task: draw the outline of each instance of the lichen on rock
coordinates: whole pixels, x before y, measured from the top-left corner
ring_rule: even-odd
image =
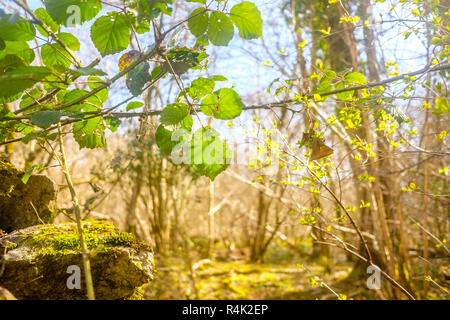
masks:
[[[57,186],[51,179],[44,175],[32,175],[25,185],[22,181],[22,177],[25,173],[18,170],[11,164],[0,160],[0,228],[8,232],[39,224],[42,220],[45,223],[50,223],[54,216],[56,209]]]
[[[72,265],[79,266],[82,271],[81,249],[76,224],[72,222],[54,225],[39,225],[16,231],[0,238],[0,247],[7,248],[7,253],[2,257],[5,264],[5,269],[0,281],[0,285],[8,289],[19,299],[86,299],[86,293],[83,272],[82,274],[81,289],[68,289],[67,280],[71,274],[67,273],[68,267]],[[135,293],[135,289],[147,283],[153,279],[154,265],[153,254],[149,245],[137,240],[134,236],[128,233],[118,231],[112,224],[102,221],[88,220],[83,222],[83,228],[90,256],[92,274],[95,292],[97,299],[122,299],[129,298]]]

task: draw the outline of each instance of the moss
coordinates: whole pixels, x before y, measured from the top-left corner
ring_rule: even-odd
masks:
[[[144,295],[145,295],[145,291],[144,287],[146,285],[141,286],[136,288],[131,296],[124,299],[125,300],[145,300]]]
[[[40,228],[38,232],[24,239],[20,244],[27,244],[39,248],[38,255],[44,255],[69,254],[81,250],[78,231],[75,223],[66,223],[57,225],[47,225]],[[134,235],[116,230],[114,225],[104,221],[87,220],[83,222],[83,229],[87,246],[89,250],[104,251],[113,251],[113,247],[121,246],[139,248],[147,245],[137,240]]]

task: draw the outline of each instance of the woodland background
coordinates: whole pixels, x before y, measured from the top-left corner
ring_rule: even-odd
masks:
[[[81,149],[70,134],[64,136],[68,165],[82,209],[82,216],[113,221],[121,230],[133,233],[154,246],[157,274],[145,292],[145,299],[408,299],[401,289],[383,277],[380,290],[369,290],[366,285],[366,249],[359,236],[363,237],[375,263],[415,299],[449,299],[450,282],[448,237],[450,228],[449,209],[448,133],[449,129],[448,88],[448,2],[436,0],[371,1],[283,0],[269,1],[255,0],[263,21],[263,37],[250,41],[234,38],[227,47],[208,45],[209,68],[203,75],[223,75],[240,95],[246,106],[255,106],[232,120],[212,120],[202,115],[203,122],[212,125],[226,139],[260,146],[259,160],[249,158],[247,163],[232,164],[213,181],[184,166],[175,165],[156,147],[155,132],[159,123],[158,115],[148,117],[144,133],[138,117],[125,120],[116,132],[107,134],[105,148]],[[72,208],[70,192],[57,161],[33,140],[25,144],[19,142],[2,146],[2,150],[17,167],[26,171],[34,165],[43,164],[42,173],[51,176],[59,185],[59,208]],[[356,91],[350,99],[342,95],[315,96],[309,101],[285,101],[299,95],[330,91],[351,72],[360,72],[366,78],[352,81],[354,85],[378,82],[421,69],[417,75]],[[152,110],[160,110],[174,99],[178,91],[176,80],[169,75],[137,98]],[[334,151],[333,156],[308,162],[309,149],[301,143],[303,134],[313,127]],[[99,55],[89,38],[89,23],[69,30],[80,39],[81,49],[76,55],[86,63]],[[171,25],[186,18],[198,3],[174,0],[172,14],[154,19],[160,26]],[[129,94],[124,81],[113,83],[106,104],[113,104]],[[98,67],[109,74],[117,73],[119,53],[102,60]],[[276,174],[265,175],[265,156],[275,150]],[[130,47],[137,50],[151,43],[149,34],[138,42],[132,35]],[[196,39],[188,32],[183,32],[177,40],[181,45],[192,46]],[[20,9],[13,1],[0,0],[0,7],[9,12]],[[267,139],[267,134],[279,130],[285,140],[279,144]],[[179,76],[184,83],[193,81],[197,70]],[[27,1],[33,10],[43,5],[38,1]],[[8,103],[9,110],[18,110],[18,102]],[[35,63],[41,64],[37,42]],[[68,221],[61,212],[56,221]],[[359,231],[355,229],[349,217],[357,224]],[[428,73],[435,66],[443,68]]]

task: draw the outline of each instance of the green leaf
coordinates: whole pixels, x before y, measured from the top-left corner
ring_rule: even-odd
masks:
[[[51,74],[51,72],[48,68],[44,67],[34,66],[27,66],[25,67],[19,67],[11,71],[4,73],[0,73],[0,98],[6,98],[11,97],[23,92],[24,89],[31,88],[36,83],[42,80],[47,76]]]
[[[141,108],[144,104],[144,103],[137,101],[132,101],[134,102],[130,102],[127,106],[126,109],[127,111],[136,109]]]
[[[435,99],[435,105],[434,109],[432,113],[439,116],[447,114],[450,112],[449,104],[448,103],[448,99],[441,97],[439,97]]]
[[[84,68],[79,68],[75,70],[70,70],[70,73],[76,75],[80,76],[93,75],[101,76],[106,75],[106,73],[99,69],[86,67],[82,67]]]
[[[47,11],[53,19],[55,21],[68,27],[75,27],[78,23],[82,23],[88,21],[92,19],[99,13],[102,8],[101,2],[97,0],[44,0],[45,8],[46,6]]]
[[[212,43],[217,46],[227,46],[229,42],[230,42],[234,35],[234,27],[232,22],[230,18],[223,13],[219,12],[212,12],[210,16],[208,31],[208,37],[211,42]]]
[[[154,68],[151,72],[151,78],[154,79],[155,79],[163,73],[163,71],[161,67],[162,66],[158,66]]]
[[[367,81],[364,75],[358,72],[353,72],[346,75],[345,78],[347,81],[356,84],[366,84],[367,82]]]
[[[180,123],[188,114],[189,110],[189,108],[186,104],[182,103],[177,103],[175,104],[171,104],[166,106],[162,111],[160,117],[160,123],[166,126],[171,125],[176,125]]]
[[[71,50],[75,51],[79,51],[80,49],[80,43],[78,39],[72,34],[70,33],[61,32],[57,34],[58,38]]]
[[[120,125],[121,125],[122,121],[116,118],[107,118],[109,119],[105,119],[105,123],[108,128],[111,132],[116,132]]]
[[[0,37],[5,41],[30,41],[34,39],[36,32],[35,28],[31,23],[20,17],[13,15],[8,14],[0,18]]]
[[[170,155],[176,146],[178,146],[187,140],[189,136],[189,131],[184,128],[180,129],[182,130],[177,130],[173,131],[166,129],[163,125],[159,125],[156,131],[155,136],[157,146],[159,147],[162,154],[166,155]]]
[[[173,0],[138,0],[137,4],[138,4],[137,8],[138,14],[138,21],[146,20],[150,21],[155,18],[161,13],[171,15],[172,11],[171,7],[167,7],[167,4],[173,3]]]
[[[124,50],[128,47],[130,39],[129,38],[130,28],[127,19],[123,14],[116,12],[110,12],[108,16],[102,16],[95,21],[91,28],[91,38],[94,44],[103,57],[107,55],[116,53]]]
[[[100,117],[94,118],[74,123],[73,126],[73,132],[74,138],[78,143],[80,148],[89,148],[91,149],[105,146],[106,142],[104,134],[105,126],[102,118]]]
[[[30,117],[31,122],[35,125],[41,128],[45,129],[58,122],[62,115],[62,113],[58,111],[50,110],[44,110],[34,114]]]
[[[35,54],[33,50],[31,50],[27,42],[25,41],[6,41],[4,42],[5,46],[5,49],[0,51],[0,60],[4,58],[7,55],[15,55],[23,60],[28,66],[34,60],[35,56]]]
[[[35,13],[43,23],[46,26],[54,33],[58,32],[59,26],[51,17],[46,10],[42,8],[35,9]],[[44,37],[48,37],[49,36],[47,32],[39,25],[36,25],[38,30]]]
[[[189,15],[189,17],[193,16],[197,14],[199,15],[192,18],[188,21],[188,25],[189,29],[194,36],[199,37],[203,35],[206,31],[208,27],[208,23],[209,17],[208,12],[204,11],[206,12],[200,14],[199,13],[205,10],[205,9],[201,7],[196,9]]]
[[[94,95],[87,98],[78,104],[73,105],[67,110],[76,112],[83,111],[87,112],[91,111],[95,111],[99,110],[102,106],[102,102],[99,97]],[[71,102],[80,98],[88,94],[88,91],[80,89],[72,89],[74,90],[67,91],[64,95],[63,100],[62,98],[64,104]]]
[[[211,76],[210,79],[214,81],[227,81],[229,80],[225,77],[221,75],[213,75],[215,76]]]
[[[240,37],[244,39],[254,39],[262,37],[262,21],[259,10],[253,3],[246,1],[241,3],[234,6],[233,7],[230,12],[230,17],[233,22],[236,26],[238,28]]]
[[[41,53],[42,59],[44,63],[47,67],[53,68],[56,66],[63,66],[66,68],[70,67],[71,63],[70,59],[70,55],[65,50],[62,46],[57,43],[50,44],[44,44],[41,49]]]
[[[354,90],[350,90],[348,91],[347,91],[336,94],[337,98],[341,100],[346,101],[350,100],[353,98]],[[345,86],[344,82],[341,82],[336,85],[336,89],[344,89],[345,87]]]
[[[207,127],[205,128],[201,128],[194,133],[190,143],[190,155],[189,157],[192,168],[201,175],[209,177],[213,181],[216,176],[226,169],[229,165],[231,161],[231,151],[224,140],[223,142],[219,137],[219,133],[211,128]]]
[[[187,92],[192,99],[197,100],[198,100],[209,94],[213,91],[215,86],[215,82],[213,80],[201,77],[192,82],[191,87],[187,88]]]
[[[24,174],[21,179],[24,184],[27,184],[28,181],[31,176],[36,169],[39,172],[43,170],[44,166],[41,164],[39,165],[32,165]]]
[[[137,96],[142,93],[142,91],[146,83],[152,79],[149,73],[149,65],[147,62],[143,62],[134,69],[133,70],[129,72],[127,81],[126,82],[127,86],[129,90],[133,95],[133,96]]]
[[[206,4],[206,0],[186,0],[187,2],[191,2],[196,3]]]
[[[186,47],[182,47],[180,48],[176,48],[169,51],[167,55],[168,60],[170,61],[171,67],[169,66],[167,62],[163,63],[161,67],[163,72],[167,72],[172,73],[172,69],[178,75],[182,74],[186,72],[190,69],[194,67],[198,66],[201,61],[206,58],[207,54],[197,52]]]
[[[215,118],[225,120],[232,119],[240,115],[244,106],[239,95],[232,89],[228,88],[223,88],[218,90],[204,98],[201,103],[201,111],[205,114],[209,116],[213,116]]]
[[[93,90],[102,85],[104,81],[101,78],[93,76],[90,76],[88,79],[89,83],[89,87],[92,91]],[[102,102],[105,102],[107,100],[108,96],[108,91],[106,87],[95,94]]]

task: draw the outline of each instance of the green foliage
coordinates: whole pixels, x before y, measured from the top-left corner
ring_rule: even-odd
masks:
[[[69,54],[65,51],[61,45],[57,43],[50,44],[44,44],[41,50],[42,59],[45,65],[50,68],[54,68],[57,66],[62,66],[66,68],[70,67],[71,63]]]
[[[189,108],[186,104],[182,103],[174,103],[176,104],[171,104],[166,106],[162,111],[160,117],[160,123],[166,126],[171,125],[176,125],[180,123],[188,114],[189,112]]]
[[[127,106],[126,109],[127,111],[136,109],[141,108],[144,104],[142,102],[136,101],[132,101],[134,102],[130,102]]]
[[[73,123],[73,132],[74,138],[77,142],[81,148],[87,148],[91,149],[105,146],[106,142],[104,134],[106,127],[102,118],[100,117],[97,117],[90,119],[79,122]]]
[[[142,91],[146,83],[151,80],[151,76],[149,73],[149,65],[147,62],[143,62],[134,69],[128,73],[127,86],[133,96],[138,96]]]
[[[14,15],[8,14],[0,18],[0,38],[6,41],[30,41],[34,39],[36,31],[33,25],[29,22],[15,14]]]
[[[117,12],[109,12],[107,16],[102,16],[95,21],[91,28],[91,38],[94,44],[102,56],[113,54],[124,50],[128,47],[130,39],[129,40],[130,27],[125,15]]]
[[[190,163],[194,170],[201,175],[207,176],[212,180],[214,180],[216,176],[226,169],[229,165],[231,161],[231,151],[224,140],[223,142],[219,137],[219,133],[213,129],[208,127],[205,127],[197,130],[193,135],[190,144],[190,158],[189,156]]]
[[[59,27],[58,23],[55,22],[45,9],[41,8],[39,8],[35,10],[35,12],[36,16],[40,19],[42,23],[54,33],[58,31]],[[37,29],[44,37],[48,37],[49,35],[40,25],[36,25]]]
[[[253,3],[246,1],[232,7],[230,13],[230,17],[233,22],[238,29],[240,37],[244,39],[254,39],[258,38],[262,36],[262,21],[259,10]]]
[[[42,81],[52,73],[48,68],[44,67],[34,66],[21,66],[11,71],[3,73],[0,73],[0,88],[3,88],[0,91],[0,99],[7,99],[15,96],[22,93],[26,89],[30,88],[37,82]]]
[[[212,12],[210,16],[208,30],[208,37],[212,44],[219,46],[227,46],[233,37],[234,33],[234,27],[232,22],[230,18],[223,13],[219,12]]]
[[[189,17],[195,16],[188,21],[188,25],[189,29],[194,36],[199,37],[203,35],[206,31],[208,27],[209,16],[208,12],[200,13],[201,12],[205,9],[201,7],[196,9],[191,13]]]
[[[41,128],[45,129],[58,122],[62,115],[62,113],[58,111],[48,110],[44,110],[33,114],[30,118],[31,122]]]
[[[223,88],[218,90],[204,98],[201,103],[201,111],[207,115],[219,119],[225,120],[232,119],[240,115],[244,106],[239,95],[232,89],[228,88]]]
[[[215,84],[214,80],[206,78],[201,77],[193,81],[190,87],[186,88],[186,90],[190,97],[195,100],[198,100],[202,98],[213,91],[215,86]]]
[[[48,13],[53,19],[53,20],[62,25],[67,26],[75,26],[76,20],[74,17],[79,9],[80,15],[80,23],[91,20],[99,13],[102,8],[101,2],[97,0],[82,0],[84,1],[76,0],[43,0]]]

